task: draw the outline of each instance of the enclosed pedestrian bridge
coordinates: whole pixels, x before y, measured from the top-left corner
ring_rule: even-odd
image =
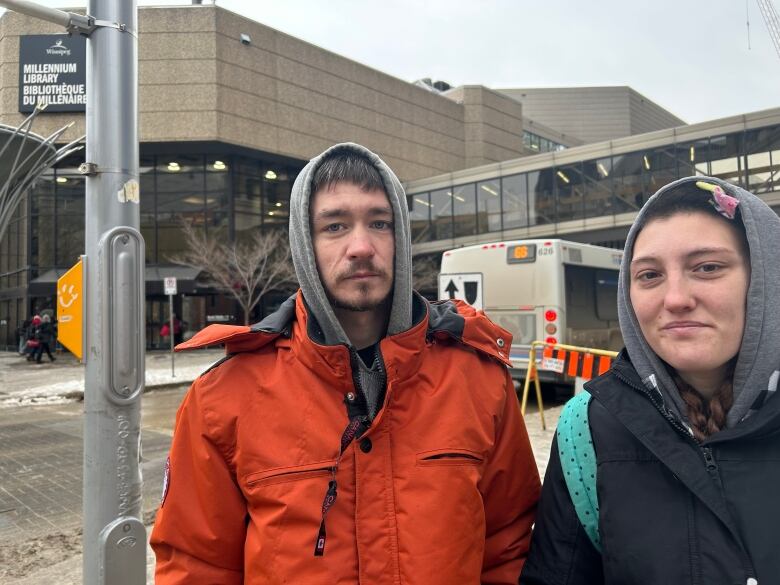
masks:
[[[641,206],[660,187],[679,178],[695,175],[715,176],[746,188],[761,197],[776,210],[780,210],[780,108],[768,110],[571,148],[482,166],[406,183],[415,255],[436,253],[461,246],[510,239],[556,237],[622,248],[629,227]]]

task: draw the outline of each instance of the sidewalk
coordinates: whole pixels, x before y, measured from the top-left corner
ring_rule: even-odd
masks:
[[[80,363],[68,352],[57,354],[55,362],[49,362],[48,358],[44,358],[41,364],[29,362],[23,357],[14,352],[0,352],[0,409],[10,407],[52,404],[61,404],[83,398],[85,366]],[[146,390],[175,385],[189,384],[212,364],[224,355],[224,349],[210,349],[182,352],[175,355],[175,376],[171,376],[171,359],[169,351],[154,351],[146,353]]]
[[[56,355],[56,362],[31,363],[14,353],[0,353],[0,509],[0,583],[27,585],[53,584],[62,585],[81,585],[82,442],[84,367],[69,354]],[[168,451],[176,408],[190,383],[225,353],[223,349],[186,352],[175,356],[175,376],[171,375],[170,352],[149,352],[146,356],[146,393],[142,402],[143,415],[142,419],[144,520],[149,525],[159,500],[163,463]],[[172,388],[164,392],[152,391],[163,388]]]
[[[83,367],[73,359],[59,358],[52,364],[34,365],[15,355],[0,355],[0,502],[0,582],[4,585],[81,585],[82,440],[83,408],[75,397],[83,391]],[[159,503],[164,463],[170,443],[176,410],[191,380],[224,354],[221,349],[176,354],[176,378],[170,377],[170,355],[162,352],[147,353],[147,393],[142,400],[143,506],[147,535],[151,532],[154,514]],[[560,405],[545,408],[547,429],[543,431],[535,404],[529,404],[525,421],[540,473],[544,473]],[[153,583],[153,555],[147,546],[147,583]],[[27,390],[27,384],[37,384],[34,391]]]

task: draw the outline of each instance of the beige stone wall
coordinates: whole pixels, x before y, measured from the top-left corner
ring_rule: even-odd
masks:
[[[685,125],[683,121],[627,86],[610,87],[519,88],[502,89],[498,91],[522,103],[525,116],[569,136],[573,136],[588,144]]]
[[[144,7],[139,10],[139,135],[141,142],[220,141],[306,161],[337,141],[357,141],[376,151],[397,171],[402,180],[411,180],[523,155],[521,107],[512,100],[481,87],[466,87],[463,105],[213,5],[209,6]],[[0,20],[0,123],[19,124],[24,118],[18,111],[18,34],[49,34],[61,32],[58,27],[8,11]],[[83,114],[43,114],[36,123],[37,132],[47,134],[73,119],[77,123],[65,138],[73,138],[86,132]],[[240,43],[241,33],[251,36],[251,45]]]
[[[464,107],[466,168],[519,157],[523,154],[522,133],[523,129],[522,106],[519,102],[483,86],[462,86],[448,91],[444,95]]]
[[[421,177],[436,173],[434,169],[461,168],[465,165],[464,132],[464,109],[442,97],[230,12],[216,10],[217,38],[219,136],[221,140],[302,159],[310,158],[335,142],[357,141],[380,153],[402,177]],[[239,43],[240,33],[248,34],[252,40],[250,47]]]

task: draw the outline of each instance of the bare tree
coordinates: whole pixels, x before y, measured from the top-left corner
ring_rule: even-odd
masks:
[[[287,235],[281,229],[267,229],[255,232],[251,238],[245,241],[225,243],[216,236],[195,228],[188,222],[183,222],[186,251],[170,258],[173,263],[197,269],[205,273],[209,285],[221,292],[231,294],[239,304],[244,314],[244,324],[248,324],[251,312],[267,292],[284,288],[296,282]]]

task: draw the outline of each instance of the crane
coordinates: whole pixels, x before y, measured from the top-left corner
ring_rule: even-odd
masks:
[[[780,58],[780,18],[771,0],[757,0],[762,15],[777,53]]]

